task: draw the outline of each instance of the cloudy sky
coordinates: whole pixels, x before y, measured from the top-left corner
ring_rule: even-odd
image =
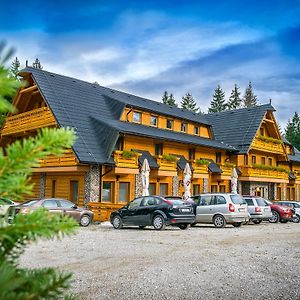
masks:
[[[220,84],[228,98],[235,82],[243,93],[250,79],[260,103],[267,103],[270,99],[277,110],[276,117],[283,126],[295,111],[299,111],[300,87],[300,1],[296,0],[224,1],[215,0],[211,1],[135,1],[131,0],[121,1],[63,1],[38,1],[6,1],[1,4],[0,17],[0,38],[16,48],[16,54],[23,65],[27,59],[31,64],[37,56],[46,70],[94,82],[159,101],[165,90],[173,93],[178,102],[186,92],[192,93],[203,112],[207,110],[215,87]]]

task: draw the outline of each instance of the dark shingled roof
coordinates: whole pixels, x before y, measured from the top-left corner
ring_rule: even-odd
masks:
[[[259,106],[253,107],[227,111],[216,113],[206,115],[207,119],[211,122],[215,140],[224,142],[226,144],[232,145],[242,153],[247,153],[265,114],[268,111],[276,111],[271,104],[266,104]]]
[[[212,162],[208,165],[208,170],[213,173],[220,174],[218,173],[222,173],[222,171],[220,167],[216,163]]]
[[[149,167],[152,168],[157,169],[159,167],[155,158],[147,151],[145,151],[133,149],[134,150],[142,154],[138,159],[141,166],[146,158],[147,159],[149,164]]]
[[[172,140],[179,142],[229,150],[234,150],[234,148],[225,144],[212,140],[166,130],[134,124],[119,121],[125,106],[131,106],[192,121],[208,125],[210,124],[205,115],[194,113],[174,107],[132,95],[108,88],[95,84],[34,68],[28,67],[21,71],[21,75],[27,73],[31,73],[34,81],[37,85],[43,97],[53,113],[60,127],[71,127],[75,129],[77,137],[73,149],[80,162],[87,163],[106,163],[111,162],[111,154],[118,138],[121,132],[161,139]]]

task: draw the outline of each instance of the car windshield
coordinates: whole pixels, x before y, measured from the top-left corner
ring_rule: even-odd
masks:
[[[299,203],[295,203],[294,201],[293,205],[294,203],[294,207],[299,208],[300,208],[300,204]]]
[[[246,200],[245,202],[244,198],[239,195],[230,195],[230,197],[233,203],[236,204],[246,204]]]
[[[31,206],[38,202],[38,200],[30,200],[28,201],[27,201],[21,204],[23,206]]]
[[[264,199],[263,199],[266,204],[268,205],[272,205],[273,203],[271,201]]]
[[[186,203],[182,200],[178,199],[174,198],[176,199],[168,198],[165,200],[170,203],[170,201],[172,205],[181,205]]]
[[[264,199],[262,198],[256,198],[256,199],[258,206],[268,206],[268,205]]]

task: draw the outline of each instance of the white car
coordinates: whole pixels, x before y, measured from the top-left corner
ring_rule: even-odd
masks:
[[[215,227],[220,228],[225,227],[227,223],[231,224],[235,227],[240,227],[244,223],[249,221],[249,216],[246,203],[244,199],[240,195],[229,193],[212,193],[208,194],[202,194],[195,196],[190,197],[195,203],[196,209],[195,211],[196,217],[195,221],[193,225],[200,223],[210,223],[215,225]]]
[[[254,196],[243,196],[248,206],[248,211],[250,215],[250,221],[253,221],[253,223],[258,224],[262,222],[264,220],[268,220],[272,218],[272,214],[270,206],[263,198]]]

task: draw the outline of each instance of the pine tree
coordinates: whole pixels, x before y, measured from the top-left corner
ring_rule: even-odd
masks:
[[[12,61],[10,69],[10,72],[11,76],[18,80],[21,78],[18,75],[18,74],[20,70],[20,62],[17,57]]]
[[[193,94],[187,93],[182,97],[181,106],[181,108],[195,112],[195,113],[199,111],[199,107],[197,107],[197,104],[195,100],[192,95]]]
[[[169,92],[165,91],[162,98],[162,102],[165,104],[173,106],[177,106],[176,101],[172,93],[169,96],[168,93]]]
[[[49,215],[48,211],[41,210],[25,215],[17,215],[12,225],[8,225],[4,220],[0,220],[0,300],[23,299],[62,299],[65,295],[65,289],[70,286],[71,273],[59,272],[52,268],[34,269],[27,269],[19,266],[19,258],[28,243],[42,237],[48,239],[55,237],[60,237],[64,234],[71,234],[74,230],[76,225],[75,221],[65,216],[57,215],[53,214]],[[45,128],[36,135],[25,140],[18,140],[8,146],[4,149],[0,148],[0,198],[19,199],[25,194],[29,194],[33,188],[29,183],[29,177],[32,171],[32,168],[39,165],[39,161],[50,154],[58,155],[63,154],[66,148],[70,148],[74,141],[74,135],[73,131],[63,128],[58,129],[50,128]],[[0,113],[4,114],[12,110],[12,106],[5,98],[15,93],[16,88],[20,87],[21,83],[9,75],[9,70],[5,69],[1,64],[5,59],[1,59],[1,49],[0,51]]]
[[[240,97],[240,93],[239,88],[236,83],[233,89],[229,98],[229,100],[227,104],[228,109],[232,110],[233,109],[237,109],[241,107],[242,99]]]
[[[285,136],[288,141],[295,147],[300,151],[300,118],[297,112],[295,112],[291,122],[290,120],[289,120],[285,129]]]
[[[38,58],[35,58],[37,59],[33,62],[32,67],[35,68],[39,69],[43,69],[43,68]]]
[[[251,81],[250,80],[247,89],[246,87],[245,93],[243,99],[243,103],[244,107],[250,107],[257,106],[258,102],[257,97],[258,96],[254,95],[253,89]]]
[[[211,102],[210,107],[208,110],[208,113],[213,113],[218,112],[225,111],[227,106],[226,107],[225,98],[225,92],[221,89],[220,85],[218,85],[214,92],[213,98]]]

